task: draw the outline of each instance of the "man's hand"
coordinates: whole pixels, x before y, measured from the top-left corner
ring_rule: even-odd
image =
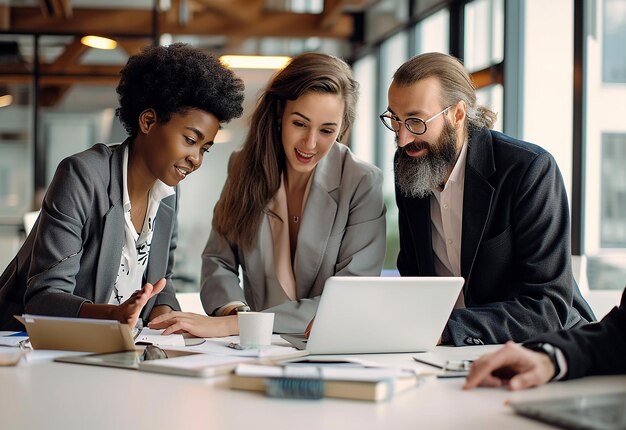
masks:
[[[493,353],[484,356],[474,362],[463,389],[471,389],[478,386],[489,387],[499,387],[505,385],[511,390],[519,390],[543,384],[549,381],[554,376],[556,369],[550,358],[547,354],[533,351],[513,342],[509,341],[504,347]]]

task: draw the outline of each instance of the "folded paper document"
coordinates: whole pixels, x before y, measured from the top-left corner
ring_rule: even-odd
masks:
[[[246,357],[226,356],[217,356],[198,353],[191,355],[183,356],[159,360],[142,361],[138,365],[138,370],[143,371],[171,374],[183,376],[206,377],[210,377],[230,373],[239,364],[246,361],[252,361],[256,359]]]
[[[399,369],[361,367],[303,366],[271,366],[248,364],[239,364],[230,378],[229,382],[231,388],[266,392],[269,396],[277,397],[308,398],[316,399],[327,397],[361,400],[378,401],[390,399],[396,394],[407,390],[417,385],[421,379],[411,372]]]
[[[161,335],[164,330],[159,330],[143,328],[135,339],[135,343],[140,344],[150,344],[162,347],[185,347],[185,340],[182,334]]]

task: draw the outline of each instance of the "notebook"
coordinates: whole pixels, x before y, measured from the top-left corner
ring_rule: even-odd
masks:
[[[302,335],[280,335],[298,349],[305,349],[311,354],[392,353],[428,351],[435,347],[455,304],[464,282],[463,277],[330,277],[325,284],[324,291],[320,299],[314,323],[308,340]]]
[[[521,415],[568,429],[614,430],[621,429],[626,429],[626,392],[618,392],[616,393],[582,395],[573,397],[545,400],[510,402],[511,406],[515,412]]]

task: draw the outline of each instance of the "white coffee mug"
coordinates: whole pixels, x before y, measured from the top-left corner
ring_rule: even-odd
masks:
[[[254,312],[238,312],[238,320],[240,345],[245,348],[250,348],[265,347],[270,345],[272,336],[274,319],[274,313]]]

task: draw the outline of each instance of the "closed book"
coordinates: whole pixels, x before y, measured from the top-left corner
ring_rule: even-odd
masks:
[[[252,365],[240,365],[230,377],[229,382],[230,388],[264,392],[273,397],[300,398],[321,398],[325,397],[373,401],[381,401],[391,399],[394,395],[405,391],[417,385],[420,379],[412,373],[396,369],[364,368],[316,368],[315,370],[302,368],[294,369],[288,367]]]

